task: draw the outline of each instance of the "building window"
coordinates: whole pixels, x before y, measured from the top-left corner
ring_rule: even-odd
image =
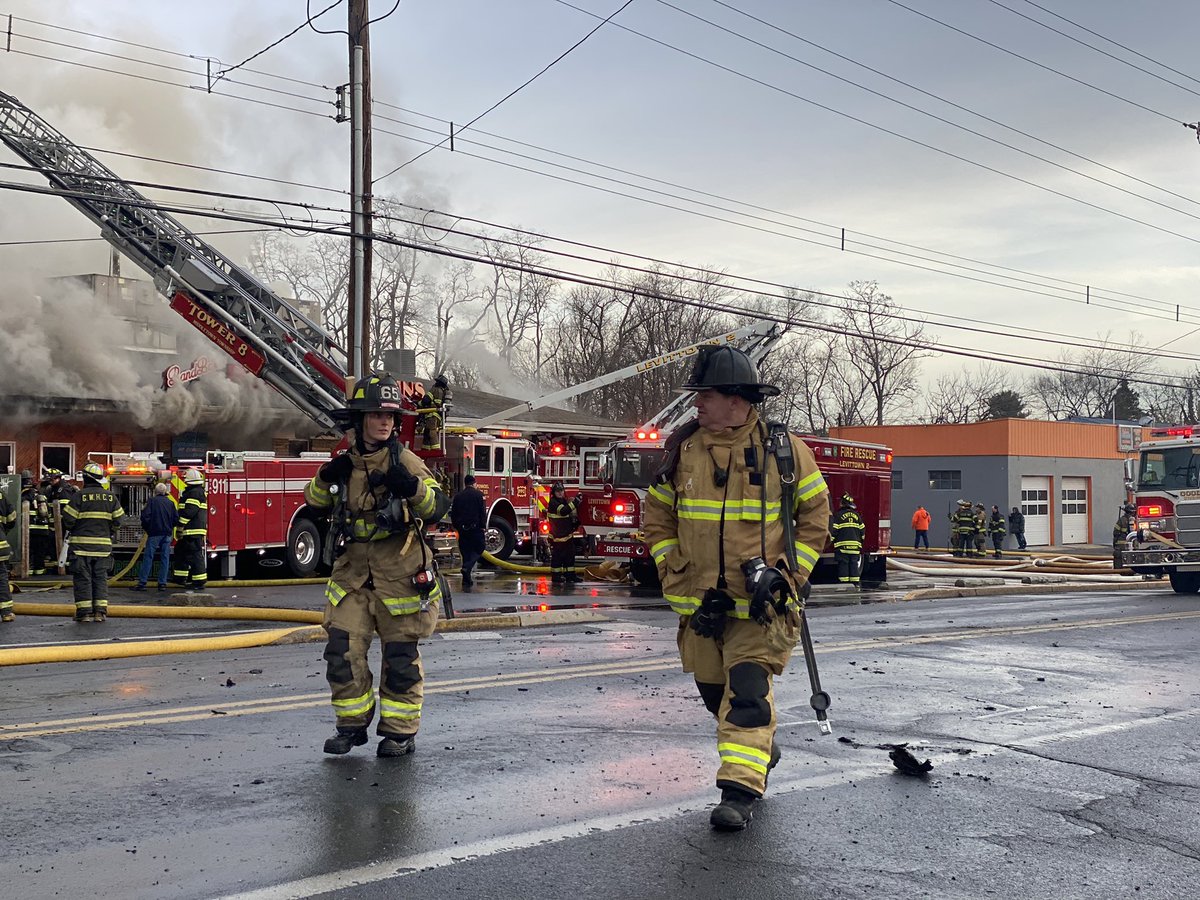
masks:
[[[929,486],[931,490],[961,490],[961,470],[929,470],[928,474]]]
[[[1021,490],[1021,512],[1027,516],[1049,516],[1048,495],[1048,490]]]
[[[1087,515],[1087,493],[1086,489],[1064,489],[1061,491],[1062,499],[1062,513],[1065,515]]]
[[[51,468],[61,470],[68,479],[73,479],[75,472],[74,444],[43,443],[40,447],[41,466],[43,470]]]
[[[893,470],[892,475],[892,490],[901,490],[903,487],[903,472],[899,470]]]
[[[15,473],[15,443],[0,443],[0,474],[11,473]]]

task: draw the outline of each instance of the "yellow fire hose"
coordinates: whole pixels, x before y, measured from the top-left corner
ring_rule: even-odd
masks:
[[[489,552],[485,551],[482,555],[482,558],[493,565],[508,570],[528,574],[546,575],[551,574],[551,568],[548,566],[534,566],[512,563],[494,556]]]

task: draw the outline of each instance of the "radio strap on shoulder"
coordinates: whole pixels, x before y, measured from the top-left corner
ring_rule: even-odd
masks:
[[[795,459],[786,423],[772,422],[768,424],[767,451],[775,460],[780,477],[781,489],[781,517],[787,562],[792,572],[800,572],[795,546],[794,518],[793,507],[796,476]],[[800,613],[801,644],[812,691],[810,702],[816,716],[819,732],[825,736],[833,732],[826,713],[832,702],[829,693],[822,691],[806,610],[802,607]],[[805,598],[810,586],[805,582]]]

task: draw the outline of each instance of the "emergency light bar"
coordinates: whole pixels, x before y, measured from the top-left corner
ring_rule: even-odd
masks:
[[[1151,437],[1179,437],[1192,438],[1197,427],[1189,425],[1190,426],[1176,426],[1165,428],[1151,430]]]

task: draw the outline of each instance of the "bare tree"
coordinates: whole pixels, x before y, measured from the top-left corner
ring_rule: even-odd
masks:
[[[835,321],[845,332],[848,364],[862,378],[873,406],[872,413],[873,424],[882,425],[891,413],[907,406],[918,392],[917,380],[920,368],[920,359],[928,355],[931,342],[925,339],[923,325],[895,318],[899,309],[890,296],[879,291],[877,282],[850,282],[845,302]]]
[[[1062,352],[1058,359],[1063,369],[1035,376],[1028,382],[1026,393],[1046,417],[1060,420],[1074,417],[1103,418],[1114,416],[1118,389],[1122,380],[1129,381],[1145,371],[1145,354],[1140,351],[1142,344],[1141,337],[1133,333],[1128,347],[1113,346],[1109,335],[1100,336],[1096,347],[1085,352]]]
[[[1000,367],[986,362],[973,371],[966,369],[940,375],[924,398],[925,410],[923,420],[933,424],[953,424],[977,422],[987,417],[990,398],[1009,387]]]

